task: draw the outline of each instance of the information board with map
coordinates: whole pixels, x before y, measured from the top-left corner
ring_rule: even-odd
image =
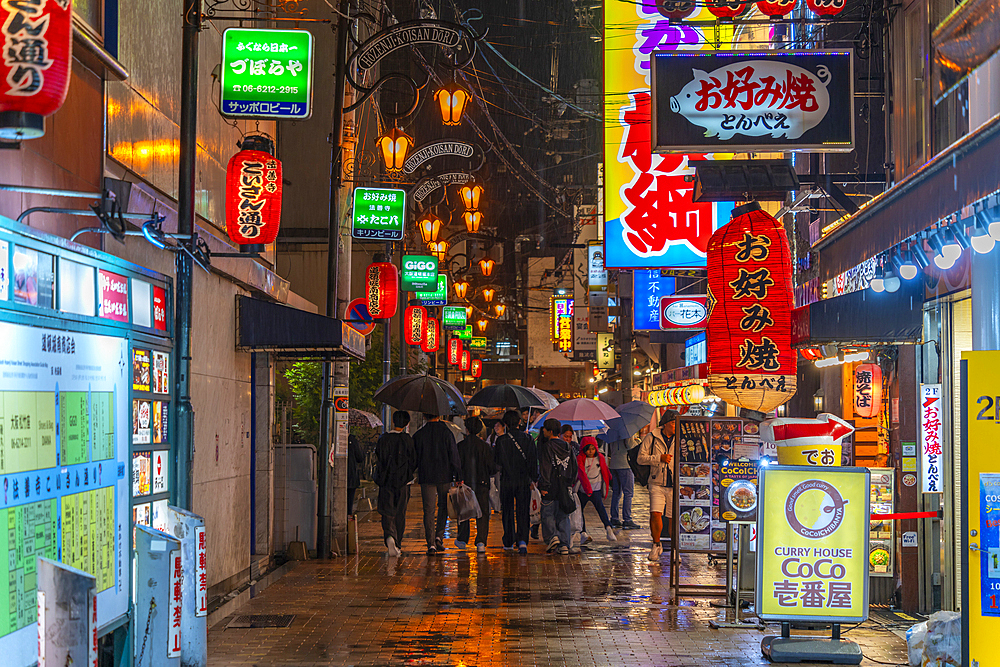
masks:
[[[19,657],[36,646],[36,557],[52,558],[95,575],[98,593],[98,625],[102,625],[128,612],[128,585],[123,541],[127,523],[131,460],[129,456],[129,392],[134,377],[127,339],[47,329],[0,322],[0,453],[0,524],[8,527],[0,544],[0,557],[6,556],[9,576],[0,582],[0,654]]]

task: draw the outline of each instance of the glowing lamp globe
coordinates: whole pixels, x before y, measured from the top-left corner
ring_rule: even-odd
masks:
[[[431,214],[427,214],[418,220],[417,225],[421,235],[423,242],[428,244],[438,241],[438,237],[443,223],[439,218]]]
[[[408,154],[413,145],[413,138],[396,127],[394,127],[378,139],[380,151],[386,170],[390,172],[400,172]]]
[[[479,265],[483,276],[488,277],[492,275],[493,270],[495,266],[495,261],[492,259],[484,259],[479,261]]]
[[[495,295],[495,289],[485,288],[482,291],[484,300],[488,303],[492,301]]]
[[[465,298],[468,292],[469,286],[469,282],[461,281],[454,283],[454,288],[457,298]]]
[[[461,124],[461,120],[470,98],[469,91],[453,82],[446,84],[435,93],[434,98],[437,103],[444,124],[450,126],[456,126]]]
[[[485,332],[488,326],[488,320],[484,319],[477,320],[477,326],[480,332]]]
[[[482,213],[478,211],[465,211],[462,216],[468,232],[471,233],[477,233],[479,230],[482,223],[483,217]]]
[[[467,211],[475,211],[479,209],[480,199],[484,189],[477,183],[472,181],[465,184],[458,190],[463,203]]]

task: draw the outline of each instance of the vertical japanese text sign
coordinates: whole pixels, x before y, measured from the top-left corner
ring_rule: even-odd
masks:
[[[919,441],[921,464],[920,469],[921,487],[922,493],[942,493],[942,438],[943,434],[941,384],[921,384],[919,411],[920,411],[920,426]]]
[[[692,203],[693,184],[684,179],[695,172],[688,164],[689,158],[702,159],[706,155],[654,155],[651,151],[651,127],[650,56],[654,51],[673,50],[687,51],[713,48],[700,30],[688,25],[673,24],[657,10],[656,2],[604,2],[604,25],[608,27],[604,40],[604,74],[609,84],[605,96],[604,164],[605,172],[605,266],[609,268],[685,268],[705,266],[708,240],[721,222],[729,218],[732,203]],[[722,26],[714,36],[722,45],[732,41],[732,26]],[[715,18],[702,5],[692,19]]]
[[[861,623],[868,617],[869,495],[870,472],[864,468],[822,468],[802,466],[768,466],[760,469],[756,597],[756,609],[761,620],[811,620],[836,623]]]
[[[226,116],[277,119],[307,119],[311,114],[313,63],[313,36],[306,30],[289,30],[229,28],[223,32],[223,44],[221,84],[221,112]]]

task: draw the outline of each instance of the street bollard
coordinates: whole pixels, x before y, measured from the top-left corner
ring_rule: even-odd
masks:
[[[97,666],[96,580],[94,576],[56,561],[39,557],[37,563],[38,628],[38,667],[73,665]]]
[[[172,506],[168,506],[167,519],[167,532],[180,541],[183,566],[181,644],[181,667],[207,667],[207,561],[205,523],[203,518],[188,511]]]
[[[135,574],[134,667],[180,667],[182,635],[182,585],[183,573],[181,543],[168,534],[142,525],[135,525]]]

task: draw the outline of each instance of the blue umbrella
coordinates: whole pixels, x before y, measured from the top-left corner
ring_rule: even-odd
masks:
[[[608,432],[601,435],[601,439],[607,442],[613,442],[619,440],[625,440],[633,436],[641,430],[643,426],[649,425],[656,409],[644,401],[632,401],[620,406],[616,410],[621,417],[607,421]]]

